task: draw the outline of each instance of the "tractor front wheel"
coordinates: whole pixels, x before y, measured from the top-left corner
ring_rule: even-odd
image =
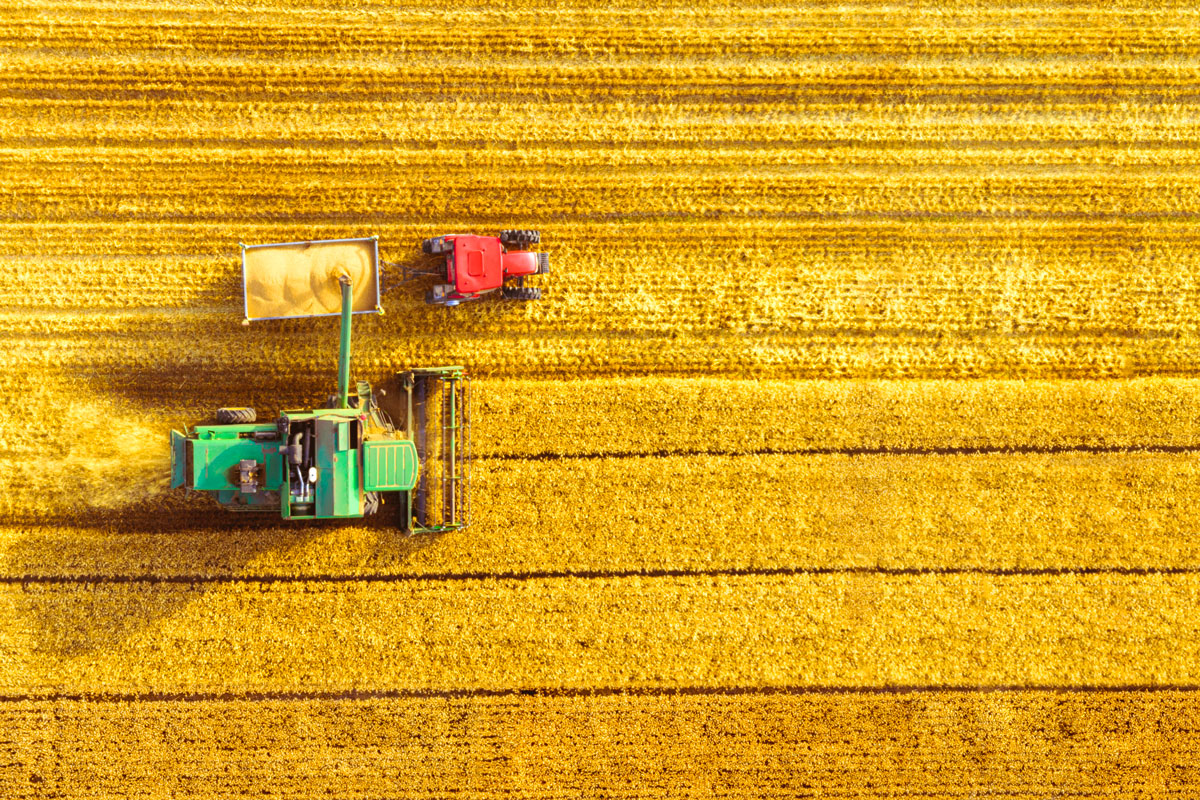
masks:
[[[507,300],[527,301],[538,300],[541,298],[541,289],[534,287],[504,287],[502,290],[502,297]]]
[[[523,249],[527,249],[530,245],[534,245],[540,243],[540,232],[533,230],[505,230],[500,233],[500,241],[506,248]]]
[[[256,413],[253,408],[241,407],[233,408],[221,408],[217,410],[216,417],[217,424],[248,424],[256,422]]]

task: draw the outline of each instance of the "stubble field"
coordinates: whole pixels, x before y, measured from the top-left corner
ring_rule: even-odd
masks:
[[[5,797],[578,797],[1196,796],[1200,719],[1200,233],[1199,229],[1200,14],[1187,3],[1132,4],[628,3],[215,4],[182,0],[168,4],[19,2],[0,7],[0,793]],[[377,381],[409,367],[461,362],[476,376],[474,526],[443,538],[400,538],[386,520],[284,527],[166,491],[167,430],[206,420],[218,405],[255,405],[261,418],[323,399],[337,380],[335,319],[242,324],[239,244],[377,235],[385,261],[414,264],[426,235],[537,227],[554,264],[541,303],[426,308],[419,287],[385,285],[385,316],[356,319],[354,376]]]

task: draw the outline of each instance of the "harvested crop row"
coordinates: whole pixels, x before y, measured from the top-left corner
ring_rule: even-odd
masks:
[[[182,153],[144,145],[104,146],[85,145],[51,146],[0,153],[0,163],[22,181],[15,189],[35,191],[58,187],[67,190],[84,186],[95,174],[122,168],[108,177],[106,191],[117,192],[124,183],[155,177],[193,176],[193,182],[237,190],[256,170],[278,172],[280,179],[299,186],[344,170],[345,187],[354,189],[376,183],[429,184],[428,176],[414,175],[399,168],[425,165],[446,170],[443,177],[466,190],[482,187],[488,176],[477,174],[480,167],[524,166],[519,175],[508,175],[500,189],[540,184],[551,190],[562,183],[594,191],[603,188],[645,188],[640,182],[652,178],[668,187],[718,187],[726,177],[712,171],[687,169],[683,154],[694,153],[697,166],[719,165],[727,160],[743,166],[752,162],[759,169],[744,177],[766,186],[771,180],[794,182],[798,188],[835,186],[849,193],[875,189],[897,192],[911,185],[924,191],[937,189],[939,176],[959,193],[1004,188],[1018,196],[1053,190],[1069,193],[1100,185],[1118,193],[1140,189],[1188,188],[1185,170],[1146,171],[1131,175],[1128,171],[1095,164],[1061,168],[1055,161],[1040,170],[1027,168],[1014,175],[990,175],[983,167],[957,169],[953,163],[933,163],[918,171],[884,169],[867,173],[853,165],[822,164],[820,169],[784,169],[794,148],[751,141],[702,142],[638,141],[619,151],[604,151],[577,141],[536,142],[527,148],[479,149],[461,146],[433,147],[403,139],[387,147],[337,148],[327,151],[308,146],[305,142],[231,148],[218,143],[196,142]],[[556,158],[565,164],[628,168],[627,174],[600,171],[563,176]],[[879,145],[817,141],[815,147],[861,147],[879,151]],[[1005,151],[1031,152],[1037,149],[1028,143],[1016,143]],[[959,142],[959,146],[988,147],[988,142]],[[513,140],[490,139],[497,144],[511,145]],[[364,175],[367,168],[381,171],[378,176]],[[1166,150],[1187,144],[1165,142]],[[1096,147],[1092,141],[1075,145]]]
[[[369,20],[373,30],[419,27],[437,32],[453,25],[465,30],[516,27],[524,31],[541,26],[554,27],[655,28],[664,26],[668,17],[679,27],[721,28],[746,26],[795,27],[795,9],[759,0],[731,8],[726,0],[703,0],[693,3],[669,0],[650,6],[640,0],[601,7],[540,2],[509,8],[462,5],[444,0],[401,6],[373,6],[369,15],[336,3],[318,2],[301,8],[278,2],[237,9],[204,2],[178,0],[165,4],[95,0],[85,4],[72,0],[42,0],[36,4],[44,18],[118,23],[135,28],[146,24],[146,11],[152,8],[160,12],[157,21],[203,26],[221,22],[235,28],[250,23],[266,28],[288,22],[294,26],[312,28],[312,15],[320,12],[323,25],[334,29],[356,30]],[[1140,21],[1189,19],[1186,8],[1171,13],[1164,9],[1137,16]],[[853,10],[877,26],[894,18],[868,6]],[[26,7],[9,3],[3,12],[16,23],[30,22]],[[829,19],[845,19],[845,14],[816,12],[813,16],[813,26],[825,28]],[[1081,18],[1094,19],[1094,14],[1069,13],[1054,17],[1069,25]],[[1121,18],[1119,12],[1103,18],[1110,23]]]
[[[529,167],[500,179],[497,168],[454,170],[445,177],[455,185],[453,193],[415,173],[411,167],[318,164],[306,169],[261,163],[227,163],[216,154],[199,156],[207,162],[194,165],[155,164],[142,153],[123,178],[108,178],[109,192],[98,196],[93,185],[111,165],[95,168],[64,158],[61,171],[38,168],[35,176],[12,170],[21,187],[8,192],[0,209],[8,218],[68,221],[85,215],[100,220],[172,218],[202,220],[232,216],[235,208],[254,208],[243,216],[249,221],[382,214],[499,218],[517,207],[530,218],[551,220],[586,209],[587,220],[608,216],[635,218],[682,214],[723,218],[744,216],[784,220],[863,218],[940,219],[987,214],[1001,227],[1006,219],[1174,218],[1200,210],[1200,192],[1182,175],[1125,177],[1023,176],[1018,179],[953,175],[940,165],[932,174],[861,177],[853,174],[814,176],[782,167],[746,174],[730,168],[699,173],[695,170],[596,167],[551,177]]]
[[[586,25],[590,19],[609,25],[633,20],[661,28],[669,18],[701,21],[713,28],[726,21],[772,19],[798,27],[806,24],[824,30],[888,29],[912,24],[916,28],[1029,25],[1029,8],[1015,3],[996,4],[987,0],[958,0],[931,9],[882,6],[866,0],[798,8],[757,0],[732,6],[725,0],[668,0],[650,5],[642,0],[626,0],[603,6],[579,6],[542,2],[511,9],[470,7],[444,0],[434,0],[416,5],[372,8],[372,18],[384,23],[433,23],[449,19],[481,23],[511,20],[522,22],[560,20],[573,25]],[[1105,5],[1074,4],[1048,7],[1037,20],[1078,31],[1106,27],[1169,27],[1199,21],[1195,6],[1180,0],[1162,0],[1151,7],[1129,0],[1117,0]],[[282,5],[245,10],[224,8],[183,0],[156,5],[167,18],[206,22],[217,18],[232,23],[249,19],[262,24],[287,18],[303,21],[313,8],[329,14],[331,23],[343,27],[362,20],[362,16],[328,0],[300,8]],[[83,7],[71,0],[43,0],[37,7],[62,18],[82,17],[143,23],[146,3],[94,0]]]
[[[386,57],[401,53],[459,61],[464,53],[460,39],[432,36],[417,27],[382,28],[377,25],[333,26],[279,23],[267,25],[189,23],[138,25],[125,22],[65,22],[50,20],[13,26],[0,34],[0,46],[23,45],[26,52],[53,57],[67,50],[109,52],[107,45],[118,41],[122,55],[153,58],[165,48],[183,50],[196,59],[219,57],[235,50],[247,60],[286,61]],[[496,60],[527,61],[533,57],[559,65],[614,59],[629,62],[651,59],[800,57],[844,49],[848,40],[828,31],[759,27],[690,28],[686,27],[622,28],[541,25],[535,28],[499,23],[472,31],[470,57],[484,62]],[[1192,39],[1170,40],[1160,32],[1125,34],[1111,32],[1084,37],[1054,30],[1033,33],[1016,40],[997,31],[982,31],[947,37],[944,31],[912,32],[906,39],[893,31],[877,31],[855,38],[852,44],[877,55],[908,53],[915,47],[932,56],[974,49],[996,54],[1029,56],[1029,50],[1078,55],[1117,41],[1130,56],[1163,57],[1187,50]]]
[[[305,64],[269,63],[240,63],[236,57],[202,62],[132,62],[105,56],[81,62],[27,55],[0,64],[0,82],[8,97],[51,97],[74,102],[143,99],[153,96],[176,100],[188,98],[204,101],[226,98],[235,89],[244,102],[276,102],[281,100],[386,102],[394,97],[427,101],[457,94],[474,101],[586,102],[592,98],[638,103],[649,81],[659,85],[654,102],[715,101],[740,92],[757,103],[777,103],[806,95],[800,81],[836,78],[841,85],[816,91],[815,97],[844,93],[849,89],[892,85],[885,71],[831,72],[817,65],[805,69],[789,62],[753,64],[650,64],[565,66],[560,68],[538,63],[477,65],[473,62],[396,64],[387,62]],[[1130,91],[1165,88],[1166,73],[1149,68]],[[1087,81],[1100,81],[1113,76],[1105,71],[1083,77]],[[1029,86],[1046,75],[1029,75]],[[1187,75],[1176,75],[1176,81],[1186,82]]]
[[[396,266],[383,269],[385,320],[361,324],[396,337],[449,329],[466,334],[529,331],[532,310],[539,324],[588,335],[598,331],[678,333],[707,330],[848,331],[859,337],[868,332],[1007,332],[1104,331],[1163,335],[1194,331],[1200,323],[1200,286],[1191,273],[1199,268],[1196,249],[1188,243],[1155,244],[1138,252],[1098,247],[1061,248],[1055,243],[980,243],[968,248],[932,241],[910,241],[887,251],[872,251],[867,242],[838,254],[815,242],[739,240],[733,235],[700,243],[647,230],[631,242],[611,233],[590,238],[581,231],[551,229],[546,235],[556,271],[539,281],[555,301],[531,310],[491,301],[447,315],[418,304],[427,283],[400,285]],[[125,332],[129,327],[175,325],[179,311],[213,316],[220,327],[243,314],[240,258],[232,239],[224,256],[96,256],[10,257],[0,259],[0,302],[13,309],[0,313],[0,335]],[[419,240],[432,230],[396,230],[380,243],[384,260],[415,259]],[[690,269],[707,273],[699,282],[692,271],[661,270],[682,249],[688,249]],[[261,342],[260,326],[239,332],[242,339]],[[44,309],[32,322],[25,308]],[[129,303],[139,303],[140,310],[125,313]],[[98,315],[97,308],[122,310]]]
[[[1044,27],[1019,29],[919,27],[836,30],[787,26],[768,27],[757,12],[741,15],[729,8],[721,27],[591,27],[572,25],[511,26],[512,13],[472,32],[472,54],[484,59],[503,57],[528,58],[531,52],[560,64],[576,59],[709,56],[767,57],[839,56],[851,52],[880,57],[1002,57],[1027,59],[1062,55],[1155,58],[1184,56],[1200,48],[1200,33],[1189,29],[1117,28],[1098,25],[1089,29]],[[461,43],[450,37],[432,37],[417,27],[366,25],[313,26],[276,20],[273,24],[245,24],[241,16],[225,22],[142,23],[130,18],[118,22],[41,20],[12,25],[0,34],[0,46],[24,48],[50,54],[96,48],[97,42],[119,43],[121,53],[152,57],[166,48],[183,49],[191,55],[220,54],[235,50],[249,59],[327,58],[331,55],[385,57],[399,52],[461,57]],[[795,14],[778,19],[795,21]]]
[[[661,175],[669,190],[689,188],[688,182],[675,187],[681,173],[706,173],[709,180],[693,180],[703,188],[714,176],[734,169],[780,182],[779,175],[798,174],[807,179],[816,172],[830,173],[832,167],[854,172],[847,183],[854,184],[866,167],[890,174],[901,168],[926,176],[943,174],[950,178],[1002,167],[1016,171],[1054,173],[1063,180],[1080,181],[1070,174],[1089,173],[1089,179],[1107,188],[1104,173],[1139,165],[1152,182],[1183,185],[1181,172],[1198,162],[1188,142],[1131,143],[1115,151],[1109,143],[1067,141],[1048,147],[980,141],[944,143],[935,141],[894,149],[885,142],[845,143],[837,140],[796,143],[786,148],[757,139],[729,138],[737,132],[726,132],[705,142],[678,141],[665,137],[627,142],[621,150],[598,150],[583,140],[531,141],[524,137],[491,139],[495,147],[478,149],[473,142],[449,142],[435,148],[402,132],[373,129],[370,136],[353,138],[356,123],[341,120],[318,133],[292,131],[277,139],[242,148],[237,168],[261,181],[275,174],[275,180],[300,187],[309,185],[315,177],[336,178],[348,189],[361,189],[364,170],[380,170],[375,187],[411,183],[413,170],[437,170],[456,185],[488,171],[506,172],[505,183],[514,182],[513,172],[537,177],[549,192],[564,178],[561,173],[543,180],[533,167],[573,168],[581,173],[569,179],[586,186],[585,169],[614,179],[613,169],[631,170],[628,181],[635,185],[648,174]],[[30,188],[16,200],[41,200],[51,188],[47,178],[60,182],[68,197],[82,187],[88,170],[109,169],[113,163],[129,162],[129,175],[114,181],[110,193],[117,193],[134,181],[186,179],[190,185],[209,181],[231,199],[243,190],[243,180],[230,185],[230,171],[223,163],[233,160],[217,141],[193,138],[183,130],[150,147],[106,143],[103,150],[79,153],[79,138],[47,140],[36,156],[74,166],[56,175],[49,169],[35,169],[37,177],[21,181]],[[192,149],[187,160],[165,162],[156,148],[177,147],[185,138]],[[1024,202],[1032,204],[1046,189],[1031,178]],[[293,167],[310,159],[316,163],[300,175]],[[151,157],[158,163],[152,175],[145,170]],[[260,158],[249,159],[250,150],[260,150]],[[1080,188],[1067,186],[1066,197]]]
[[[271,178],[300,192],[319,180],[340,177],[337,188],[355,192],[367,187],[409,186],[429,188],[429,177],[411,173],[411,166],[435,167],[460,191],[475,191],[496,177],[480,170],[523,167],[493,189],[519,191],[538,184],[551,196],[564,185],[591,192],[656,188],[713,192],[729,179],[719,170],[688,169],[683,156],[702,145],[684,145],[678,150],[653,143],[632,145],[621,153],[602,153],[567,142],[560,146],[473,152],[465,148],[383,147],[322,151],[303,146],[226,148],[215,146],[197,146],[177,155],[146,147],[47,147],[34,150],[30,161],[27,153],[0,153],[0,162],[20,183],[20,200],[57,189],[68,193],[119,167],[119,174],[106,175],[106,192],[117,193],[128,183],[189,177],[189,184],[179,187],[182,192],[205,185],[231,193],[245,190],[247,180]],[[1028,204],[1053,191],[1066,198],[1100,186],[1118,196],[1146,191],[1188,191],[1185,169],[1146,170],[1132,176],[1125,170],[1096,165],[1023,168],[1015,175],[998,176],[981,167],[956,168],[953,164],[933,163],[920,170],[882,169],[868,173],[852,165],[827,164],[788,169],[787,156],[772,157],[773,146],[763,146],[750,153],[744,142],[729,142],[724,150],[717,142],[706,145],[695,166],[721,166],[721,160],[756,168],[741,177],[762,191],[773,187],[798,192],[837,189],[852,196],[879,197],[881,202],[907,189],[937,198],[937,190],[966,199],[1002,190],[1012,194],[1012,202]],[[577,175],[563,175],[558,168],[565,165],[594,167]],[[398,204],[406,198],[383,195],[379,199]],[[1153,195],[1137,199],[1149,205],[1158,201]]]
[[[385,376],[408,367],[440,363],[462,363],[477,377],[591,378],[621,376],[699,377],[720,376],[773,379],[884,378],[1124,378],[1158,376],[1190,377],[1200,371],[1200,340],[1171,334],[1077,333],[1018,335],[984,332],[934,338],[924,334],[879,332],[866,337],[836,332],[774,334],[758,330],[679,334],[603,332],[573,336],[542,332],[457,334],[451,331],[395,337],[365,323],[356,329],[356,376]],[[258,339],[249,339],[233,315],[181,319],[177,325],[147,324],[116,338],[101,331],[26,341],[0,356],[0,366],[16,371],[40,370],[47,379],[81,381],[92,391],[107,391],[142,404],[162,395],[169,379],[176,388],[168,394],[189,393],[195,403],[211,407],[229,404],[230,387],[237,386],[237,397],[258,407],[276,407],[282,397],[324,397],[336,378],[336,354],[327,344],[333,328],[282,323],[262,328]],[[535,328],[539,310],[525,308],[514,313],[528,313]],[[143,343],[161,337],[150,352]],[[201,351],[193,345],[200,340],[208,343]]]
[[[969,145],[987,146],[994,163],[1007,163],[1013,152],[1042,152],[1045,163],[1053,163],[1064,148],[1091,144],[1105,149],[1096,164],[1120,159],[1143,148],[1172,153],[1171,159],[1185,158],[1189,142],[1200,137],[1200,125],[1183,105],[1155,105],[1153,126],[1148,126],[1146,110],[1116,104],[1055,107],[1052,117],[1037,107],[996,108],[981,120],[976,109],[957,105],[874,104],[856,108],[851,115],[841,104],[780,105],[750,114],[735,101],[687,104],[567,103],[523,106],[517,115],[508,104],[457,100],[450,114],[444,101],[330,102],[318,105],[290,102],[258,104],[250,114],[242,105],[222,99],[207,101],[134,100],[75,103],[0,97],[0,136],[56,147],[228,147],[232,125],[242,146],[310,146],[333,156],[346,147],[403,150],[466,148],[474,158],[503,157],[506,151],[478,152],[479,131],[460,125],[461,116],[490,118],[489,135],[494,142],[520,142],[523,147],[591,152],[612,159],[631,158],[628,148],[687,147],[696,159],[714,158],[707,151],[741,144],[743,155],[761,159],[800,158],[814,147],[858,144],[865,159],[868,152],[905,163],[927,152],[922,146],[937,146],[942,157],[952,162]],[[625,145],[625,150],[597,146],[595,139],[600,133],[609,145]],[[30,119],[37,119],[36,131],[29,131]],[[82,107],[88,114],[69,113]]]
[[[1200,792],[1200,774],[1191,755],[1200,747],[1200,704],[1193,693],[1050,694],[1035,692],[975,694],[922,692],[902,695],[868,694],[705,696],[538,696],[159,702],[25,701],[0,705],[0,727],[10,732],[0,754],[23,768],[0,772],[0,794],[21,799],[31,790],[77,797],[103,794],[216,798],[303,794],[337,798],[440,792],[451,774],[460,797],[520,794],[533,784],[548,796],[737,797],[823,793],[830,796],[943,795],[948,784],[967,792],[1024,796],[1073,795],[1159,798]],[[196,783],[195,775],[221,775],[215,786]]]
[[[949,265],[937,272],[913,273],[884,257],[856,271],[853,262],[826,268],[823,255],[800,248],[714,247],[694,255],[695,267],[713,267],[713,277],[702,285],[679,274],[656,275],[649,261],[672,258],[672,248],[659,244],[602,250],[564,245],[552,248],[552,257],[570,262],[571,272],[557,272],[538,281],[552,302],[533,309],[504,303],[495,297],[448,315],[418,302],[429,283],[401,285],[395,267],[383,268],[385,318],[356,322],[355,329],[392,343],[411,337],[523,334],[545,325],[584,341],[604,332],[679,336],[705,333],[846,333],[858,340],[869,334],[1017,334],[1110,333],[1116,338],[1140,335],[1164,338],[1200,330],[1200,282],[1165,265],[1169,253],[1115,264],[1088,274],[1079,264],[1044,264],[1032,253],[1028,265],[999,268],[974,261]],[[20,277],[0,297],[15,301],[0,313],[0,337],[37,337],[36,347],[109,332],[120,338],[133,329],[155,331],[207,325],[239,340],[246,351],[270,347],[283,327],[266,323],[242,330],[230,329],[244,314],[239,260],[232,254],[224,258],[178,258],[162,257],[13,259],[0,272]],[[147,279],[125,288],[129,275],[147,273]],[[131,313],[125,304],[137,298],[146,304]],[[734,271],[720,268],[732,261],[739,265]],[[42,311],[31,321],[28,310]]]
[[[531,138],[528,124],[506,139],[496,130],[489,148],[478,149],[475,142],[447,141],[434,148],[422,136],[410,136],[406,130],[358,129],[359,123],[340,118],[316,132],[290,130],[270,140],[258,125],[255,145],[271,149],[273,158],[259,158],[248,171],[274,170],[303,161],[315,148],[322,150],[321,166],[351,169],[340,155],[353,153],[360,169],[375,161],[408,175],[414,170],[438,170],[457,182],[456,171],[470,177],[486,170],[528,173],[534,165],[581,170],[644,169],[662,170],[667,181],[677,170],[743,170],[745,176],[804,167],[804,174],[838,165],[860,171],[869,167],[886,174],[900,168],[925,173],[979,172],[1003,167],[1015,171],[1086,172],[1093,176],[1110,170],[1143,167],[1142,173],[1183,184],[1180,171],[1195,166],[1199,159],[1188,142],[1196,137],[1190,131],[1175,135],[1178,140],[1134,141],[1114,149],[1120,142],[1071,140],[1069,132],[1055,129],[1042,134],[1063,140],[1040,145],[975,138],[963,141],[960,131],[953,141],[942,142],[931,136],[922,142],[869,141],[848,143],[838,139],[792,142],[785,148],[769,137],[786,138],[787,132],[720,130],[701,141],[689,141],[704,132],[688,128],[689,138],[658,130],[647,138],[625,141],[621,150],[598,150],[582,139],[567,139],[560,130],[551,142]],[[187,131],[163,133],[160,127],[157,139],[131,148],[90,135],[86,141],[105,145],[116,162],[134,156],[142,164],[150,153],[145,144],[174,148],[186,140],[195,171],[205,163],[226,160],[218,139],[199,138]],[[45,140],[44,158],[67,161],[63,149],[79,146],[82,135]],[[103,154],[70,154],[80,170],[107,157]],[[1025,195],[1038,196],[1046,190],[1030,180]],[[171,170],[164,167],[156,177],[167,179]],[[426,114],[443,115],[440,109],[430,108]],[[213,175],[212,181],[220,185],[224,175]],[[195,182],[199,176],[177,169]],[[381,180],[391,184],[398,179],[385,176]]]
[[[951,57],[862,59],[792,58],[745,60],[655,58],[601,59],[586,64],[547,62],[530,53],[518,59],[439,58],[436,53],[404,62],[367,57],[360,60],[334,58],[293,62],[284,58],[261,64],[238,58],[232,50],[194,58],[141,60],[104,51],[82,61],[55,54],[22,49],[0,65],[0,78],[9,96],[28,96],[51,89],[64,89],[57,99],[71,99],[107,88],[126,98],[159,89],[176,98],[184,81],[194,86],[204,100],[216,86],[239,83],[252,93],[264,92],[296,99],[324,90],[342,96],[350,89],[364,90],[367,103],[378,99],[375,92],[403,87],[452,90],[464,87],[495,96],[495,89],[516,87],[544,98],[568,88],[605,87],[609,103],[637,87],[661,103],[670,97],[686,102],[692,98],[678,91],[743,85],[789,96],[868,90],[885,92],[909,86],[909,103],[929,91],[979,94],[1002,87],[1020,95],[1040,86],[1040,98],[1102,87],[1108,97],[1157,87],[1188,93],[1200,66],[1181,57],[1096,61],[1076,59],[963,59]],[[116,78],[123,77],[131,84],[120,88]],[[296,81],[289,87],[278,85],[280,79]],[[77,82],[67,79],[73,69]],[[645,91],[653,86],[660,94]]]
[[[893,150],[887,142],[846,144],[835,140],[793,144],[787,149],[762,140],[730,139],[728,131],[710,145],[663,138],[647,141],[630,141],[623,150],[597,150],[581,140],[564,140],[550,145],[523,137],[491,140],[499,147],[481,150],[466,142],[449,142],[433,150],[425,141],[404,139],[403,148],[395,146],[396,138],[405,134],[377,130],[365,136],[341,119],[337,124],[312,135],[291,131],[281,140],[255,142],[263,146],[282,145],[276,153],[300,145],[307,151],[320,146],[326,155],[321,164],[339,164],[331,155],[374,145],[389,167],[416,170],[465,171],[476,175],[482,170],[516,171],[539,165],[599,170],[646,168],[669,170],[691,167],[697,170],[739,169],[751,173],[790,167],[811,169],[833,165],[888,171],[901,168],[928,172],[958,168],[983,169],[1001,167],[1024,170],[1053,168],[1056,172],[1138,167],[1170,176],[1197,164],[1200,159],[1188,142],[1133,143],[1114,150],[1111,144],[1068,141],[1046,147],[979,141],[945,143],[934,141]],[[191,140],[194,161],[222,159],[207,140]],[[77,146],[79,139],[49,141],[45,158],[63,159],[62,148]],[[181,131],[154,143],[161,147],[173,147],[189,136]],[[87,165],[104,157],[81,159],[73,155],[72,159]],[[261,171],[273,167],[265,158],[256,167]],[[114,142],[101,142],[115,151],[121,146]],[[144,146],[140,146],[142,163],[148,154]],[[165,181],[169,176],[164,169],[157,177]],[[287,163],[301,161],[297,153]]]
[[[968,253],[979,247],[1010,247],[1014,253],[1036,248],[1064,247],[1064,252],[1119,258],[1167,247],[1194,248],[1200,238],[1186,222],[1166,219],[1137,223],[1117,219],[1053,220],[907,219],[844,220],[704,219],[665,216],[648,219],[617,219],[598,222],[574,213],[550,219],[525,218],[547,231],[549,244],[555,236],[609,238],[633,241],[666,235],[680,246],[714,242],[758,241],[772,245],[825,245],[830,256],[859,251],[907,252],[911,249],[960,246]],[[435,225],[427,218],[398,218],[376,213],[356,215],[351,220],[340,214],[309,219],[226,223],[207,220],[124,221],[13,222],[0,225],[0,253],[26,257],[33,246],[43,255],[237,255],[230,242],[262,243],[303,240],[304,233],[315,239],[360,237],[369,232],[380,235],[382,241],[414,245],[422,237],[462,227],[497,229],[513,223],[511,213],[495,218],[466,215],[445,218]]]
[[[480,461],[473,466],[472,527],[440,538],[403,538],[396,529],[398,509],[388,501],[378,516],[333,526],[282,528],[277,516],[251,517],[220,511],[207,499],[164,494],[165,476],[129,470],[130,459],[92,462],[91,474],[57,463],[52,475],[12,462],[5,467],[4,511],[11,527],[0,528],[0,577],[54,579],[58,577],[203,579],[229,577],[318,578],[561,574],[565,575],[820,571],[869,569],[933,571],[1200,570],[1192,509],[1200,505],[1200,454],[1101,454],[733,456],[573,459],[562,461]],[[87,498],[86,506],[66,499],[72,492]]]
[[[536,65],[420,67],[380,67],[374,63],[269,67],[260,63],[241,64],[233,58],[201,65],[132,66],[112,60],[82,67],[37,58],[0,70],[7,97],[45,97],[77,104],[157,98],[210,102],[226,98],[235,90],[246,103],[308,102],[384,103],[393,98],[431,102],[451,95],[475,102],[574,103],[601,101],[701,104],[742,102],[742,106],[767,111],[779,104],[901,102],[936,104],[947,103],[989,108],[998,102],[1078,106],[1098,97],[1127,105],[1144,101],[1193,102],[1196,68],[1120,66],[1105,69],[1040,67],[986,70],[994,74],[977,74],[972,67],[958,67],[952,62],[925,70],[906,69],[902,62],[854,69],[785,63],[758,67],[703,62],[679,67],[635,64],[555,70]]]
[[[897,575],[819,574],[593,579],[161,583],[153,582],[0,584],[0,694],[293,692],[614,687],[1192,685],[1200,681],[1200,574],[1132,576],[1119,574],[1025,575],[961,574]]]

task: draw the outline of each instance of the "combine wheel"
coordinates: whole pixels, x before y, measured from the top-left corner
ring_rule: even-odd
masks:
[[[531,245],[540,243],[540,232],[532,230],[505,230],[500,233],[501,243],[507,248],[522,249],[526,249]]]
[[[233,408],[221,408],[217,410],[216,417],[217,424],[248,424],[256,422],[256,413],[253,408],[239,407]]]
[[[541,297],[541,289],[533,287],[504,287],[502,290],[502,298],[509,300],[526,301],[539,300]]]
[[[398,526],[403,533],[410,534],[412,527],[412,520],[409,514],[411,510],[409,492],[400,492],[396,494],[398,508],[396,515]]]

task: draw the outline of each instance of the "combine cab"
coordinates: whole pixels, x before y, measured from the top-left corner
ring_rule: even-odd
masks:
[[[342,302],[338,390],[323,409],[284,411],[271,423],[258,423],[252,408],[219,408],[215,424],[198,425],[188,432],[171,431],[171,486],[209,493],[222,507],[234,511],[268,511],[290,520],[357,518],[376,513],[384,503],[395,505],[399,528],[409,532],[442,532],[469,525],[470,383],[462,366],[419,369],[396,374],[396,383],[403,395],[399,427],[382,408],[369,383],[360,380],[351,393],[349,376],[351,321],[356,295],[377,303],[377,292],[362,292],[353,279],[354,265],[339,265],[330,245],[340,246],[353,262],[364,249],[343,247],[347,242],[366,243],[374,240],[342,240],[242,248],[247,291],[247,320],[266,317],[252,317],[251,291],[269,285],[314,287],[312,299],[295,290],[287,301],[271,297],[262,298],[259,310],[270,309],[272,317],[316,315],[326,281],[332,279]],[[377,280],[377,257],[357,277],[364,281]]]

